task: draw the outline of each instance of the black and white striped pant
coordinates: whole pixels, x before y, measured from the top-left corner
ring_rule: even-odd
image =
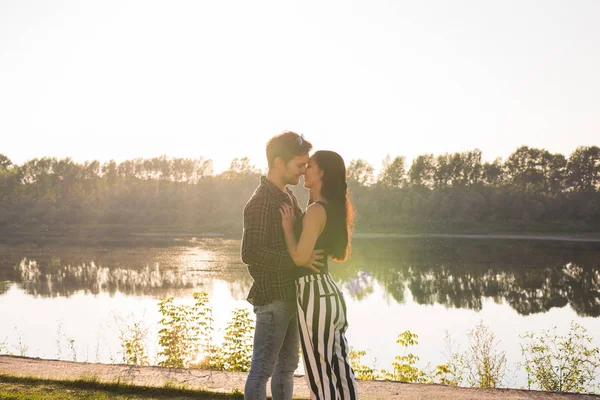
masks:
[[[296,281],[296,288],[298,312],[298,320],[305,370],[311,392],[311,398],[320,400],[357,399],[357,388],[354,375],[349,358],[349,347],[344,334],[348,326],[346,315],[346,304],[340,291],[328,273],[304,276]]]

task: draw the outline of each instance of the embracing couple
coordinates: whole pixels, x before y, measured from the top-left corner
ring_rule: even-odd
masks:
[[[268,140],[266,154],[269,167],[267,176],[261,177],[260,184],[246,205],[244,211],[244,228],[241,255],[254,281],[247,299],[253,305],[256,319],[252,361],[245,387],[245,400],[265,400],[267,380],[271,377],[271,392],[274,400],[287,400],[293,397],[293,375],[298,366],[300,342],[311,399],[358,399],[354,374],[348,358],[349,348],[345,336],[347,327],[345,302],[342,294],[328,272],[327,258],[342,261],[348,256],[350,227],[353,214],[347,193],[345,164],[341,156],[333,151],[317,151],[309,158],[312,145],[301,136],[293,132],[286,131]],[[303,174],[305,187],[310,190],[309,206],[303,214],[296,198],[287,185],[297,185]]]

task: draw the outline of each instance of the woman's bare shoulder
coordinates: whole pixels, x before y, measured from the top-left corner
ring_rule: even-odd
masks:
[[[321,203],[316,203],[316,202],[309,205],[306,210],[305,217],[311,219],[313,219],[321,221],[325,220],[327,216],[325,208]]]

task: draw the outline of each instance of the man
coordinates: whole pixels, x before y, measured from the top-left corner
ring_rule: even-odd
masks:
[[[285,131],[270,139],[266,147],[266,152],[269,168],[267,176],[262,176],[258,187],[246,205],[244,211],[244,229],[241,252],[242,260],[248,267],[249,272],[254,281],[247,299],[254,307],[256,322],[252,361],[245,387],[245,400],[266,400],[266,382],[271,377],[271,390],[273,400],[291,400],[293,393],[293,374],[299,363],[299,338],[296,311],[294,272],[296,266],[287,251],[281,221],[280,207],[284,204],[292,205],[298,221],[301,221],[301,210],[295,197],[287,185],[298,185],[300,177],[306,172],[306,167],[312,145],[301,136],[293,132]],[[313,268],[324,265],[316,260],[323,258],[322,250],[315,250],[306,268]]]

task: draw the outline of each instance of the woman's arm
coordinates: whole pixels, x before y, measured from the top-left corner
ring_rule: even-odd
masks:
[[[309,206],[303,219],[303,227],[300,239],[296,241],[293,224],[293,210],[287,205],[283,206],[281,210],[283,227],[287,249],[292,259],[297,266],[304,266],[309,262],[317,240],[325,225],[327,216],[324,207],[320,204],[314,203]]]

